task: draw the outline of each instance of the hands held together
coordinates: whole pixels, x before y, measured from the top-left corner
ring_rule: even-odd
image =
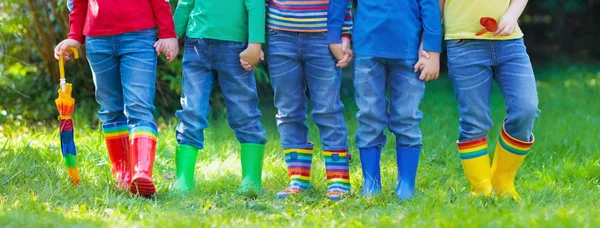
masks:
[[[179,52],[179,46],[177,38],[166,38],[164,39],[159,39],[159,40],[155,42],[154,47],[156,51],[157,55],[162,54],[165,56],[169,63],[171,63],[177,56]]]
[[[262,44],[260,43],[249,43],[247,48],[239,54],[241,67],[242,66],[246,71],[248,71],[252,70],[252,67],[256,66],[260,61],[264,61],[264,53],[262,50]]]
[[[352,50],[351,49],[351,42],[349,38],[347,37],[343,37],[341,38],[342,42],[341,43],[329,44],[330,49],[335,57],[338,61],[336,65],[338,67],[343,68],[347,66],[352,60],[354,56],[354,54]]]
[[[440,53],[435,52],[431,52],[423,50],[422,43],[419,49],[419,55],[418,62],[414,66],[414,72],[422,71],[419,77],[420,80],[427,81],[435,80],[439,78],[440,64]]]

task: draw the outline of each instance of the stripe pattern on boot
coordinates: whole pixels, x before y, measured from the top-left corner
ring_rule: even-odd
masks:
[[[481,139],[465,142],[459,142],[458,144],[458,148],[460,155],[461,160],[467,159],[471,159],[479,157],[488,155],[488,151],[487,149],[488,145],[487,142],[487,138],[483,138]]]
[[[328,187],[326,195],[330,200],[338,200],[344,195],[348,194],[350,190],[349,165],[350,157],[346,148],[341,150],[324,150],[324,157],[326,166],[327,180],[327,185]]]
[[[103,127],[105,140],[118,139],[119,139],[124,137],[129,138],[128,127],[125,121],[121,122],[108,124],[104,124]]]
[[[514,138],[509,135],[503,127],[500,135],[498,140],[501,146],[506,150],[516,155],[521,155],[519,156],[527,155],[529,151],[533,144],[534,139],[530,142],[524,142]]]
[[[288,171],[288,175],[291,181],[288,186],[288,187],[278,193],[277,194],[279,198],[284,198],[292,194],[297,194],[304,190],[308,189],[310,186],[310,176],[312,159],[313,155],[312,156],[313,148],[291,148],[289,149],[284,149],[285,159],[287,165]]]

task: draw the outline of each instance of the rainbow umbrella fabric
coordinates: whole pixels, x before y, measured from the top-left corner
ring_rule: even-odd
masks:
[[[60,56],[59,65],[61,79],[60,80],[61,85],[58,91],[58,97],[55,101],[59,114],[58,118],[60,121],[59,125],[62,156],[64,157],[68,175],[72,184],[75,185],[79,184],[80,179],[77,167],[76,153],[76,149],[74,141],[73,126],[72,115],[74,111],[75,100],[72,96],[72,85],[66,82],[64,75],[64,61],[62,56]],[[78,58],[78,53],[76,49],[72,48],[75,58]]]

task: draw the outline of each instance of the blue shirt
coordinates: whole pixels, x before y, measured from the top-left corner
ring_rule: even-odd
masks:
[[[438,0],[358,0],[355,17],[353,35],[354,52],[358,55],[386,58],[407,59],[413,59],[418,58],[418,51],[422,39],[424,51],[441,52],[442,46],[442,30],[440,10]],[[330,0],[329,4],[327,24],[329,43],[339,43],[347,7],[348,0]]]

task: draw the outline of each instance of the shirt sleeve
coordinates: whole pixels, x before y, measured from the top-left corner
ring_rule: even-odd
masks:
[[[342,31],[345,21],[349,0],[330,0],[329,3],[327,18],[327,34],[328,32],[327,38],[329,43],[341,43],[341,39]]]
[[[174,24],[172,16],[171,11],[170,5],[168,0],[151,0],[156,25],[159,30],[159,39],[170,38],[175,38],[176,36],[174,28]]]
[[[419,0],[421,10],[423,31],[423,49],[427,51],[436,52],[441,53],[442,45],[442,32],[441,15],[438,0]]]
[[[347,36],[345,37],[349,37],[352,35],[353,25],[352,5],[352,1],[349,0],[344,19],[344,21],[342,29],[342,37]]]
[[[187,29],[188,22],[189,20],[190,14],[194,7],[195,0],[180,0],[178,3],[173,17],[175,26],[176,33],[178,37],[182,37]]]
[[[88,4],[88,0],[74,0],[72,3],[72,9],[69,15],[69,19],[70,29],[68,36],[68,38],[76,40],[82,44],[84,43],[83,28],[84,28],[87,11]]]
[[[265,0],[245,0],[245,4],[248,14],[248,43],[265,43],[265,27],[266,15]]]

